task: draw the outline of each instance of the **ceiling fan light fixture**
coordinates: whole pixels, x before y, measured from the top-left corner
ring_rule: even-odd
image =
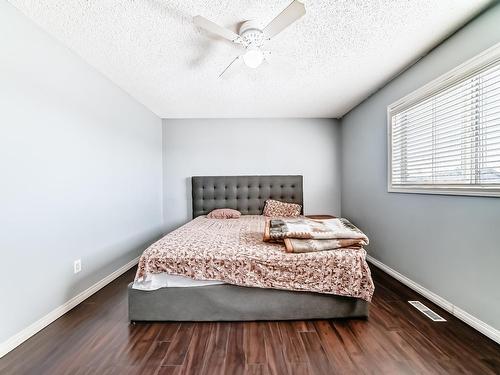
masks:
[[[302,17],[306,12],[304,5],[301,1],[293,0],[288,6],[264,27],[256,20],[247,20],[241,24],[238,33],[217,24],[199,15],[194,17],[193,21],[195,25],[203,29],[241,46],[246,49],[246,53],[235,57],[231,62],[222,72],[219,77],[223,75],[235,61],[242,59],[247,66],[254,69],[260,66],[264,60],[265,56],[269,56],[270,51],[263,52],[261,49],[265,43]]]
[[[261,65],[264,59],[264,55],[262,51],[260,49],[256,48],[251,48],[247,50],[247,51],[243,56],[243,60],[245,64],[246,65],[251,68],[256,68]]]

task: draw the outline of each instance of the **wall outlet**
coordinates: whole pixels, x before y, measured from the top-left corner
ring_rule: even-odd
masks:
[[[74,261],[74,274],[76,274],[80,272],[81,270],[81,259],[79,259]]]

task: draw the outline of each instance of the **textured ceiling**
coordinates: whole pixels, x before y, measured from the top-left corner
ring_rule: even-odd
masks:
[[[306,15],[267,44],[272,54],[269,62],[254,70],[235,63],[220,80],[218,75],[234,57],[243,53],[241,48],[195,28],[192,23],[192,17],[199,14],[236,31],[239,23],[248,19],[259,19],[264,25],[289,4],[291,0],[264,1],[234,0],[207,0],[201,1],[167,0],[9,0],[13,5],[81,56],[90,64],[158,115],[165,118],[224,117],[340,117],[401,69],[491,2],[486,0],[305,0]]]

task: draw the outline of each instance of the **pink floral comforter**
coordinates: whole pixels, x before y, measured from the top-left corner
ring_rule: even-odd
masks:
[[[257,215],[247,215],[237,219],[208,219],[201,216],[168,234],[145,250],[140,259],[136,278],[137,282],[146,281],[151,274],[165,272],[170,274],[186,276],[200,280],[216,280],[240,286],[268,288],[325,293],[359,298],[370,301],[373,294],[374,288],[364,249],[355,249],[345,248],[336,250],[307,253],[286,253],[284,246],[280,244],[262,242],[265,225],[265,217]]]

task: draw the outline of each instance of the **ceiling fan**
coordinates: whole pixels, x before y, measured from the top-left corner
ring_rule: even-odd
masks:
[[[260,66],[270,52],[261,50],[265,43],[303,16],[306,13],[304,4],[295,0],[277,16],[266,26],[263,29],[258,22],[254,20],[245,21],[240,27],[238,34],[211,21],[199,15],[194,17],[193,21],[195,25],[234,43],[242,46],[246,49],[246,53],[233,59],[229,65],[220,73],[219,78],[225,73],[234,62],[241,58],[246,65],[251,68],[256,68]]]

